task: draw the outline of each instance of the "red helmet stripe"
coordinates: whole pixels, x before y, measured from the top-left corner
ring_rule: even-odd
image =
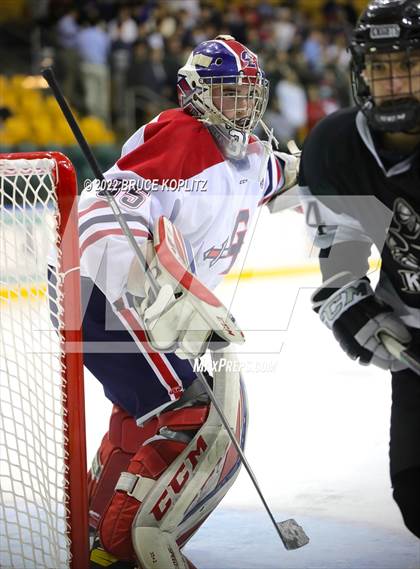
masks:
[[[245,75],[250,76],[256,76],[258,69],[258,63],[257,56],[253,52],[248,49],[242,44],[235,40],[223,40],[222,42],[235,56],[237,63],[238,67],[238,71],[243,71]],[[243,57],[244,52],[246,53],[253,65],[249,65]]]
[[[239,43],[235,41],[235,42],[223,40],[216,40],[217,42],[222,44],[226,48],[234,55],[237,67],[237,70],[240,71],[242,67],[241,65],[240,52],[240,51],[234,49],[230,44],[234,43],[237,44]]]

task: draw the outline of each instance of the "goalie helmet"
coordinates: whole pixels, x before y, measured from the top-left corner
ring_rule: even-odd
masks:
[[[268,95],[268,81],[259,65],[257,56],[231,36],[217,36],[214,40],[201,42],[191,53],[186,63],[178,72],[177,84],[179,104],[188,113],[196,117],[208,126],[225,156],[231,159],[241,159],[245,155],[250,135],[262,118],[267,105]]]
[[[420,126],[420,0],[372,0],[362,14],[355,28],[350,47],[352,58],[352,80],[353,94],[356,102],[366,116],[371,127],[377,130],[392,132],[419,132]],[[375,93],[382,82],[382,87],[387,81],[389,92],[385,95],[379,96]],[[394,83],[397,79],[405,82],[407,88],[394,92]],[[399,62],[398,67],[404,66],[404,72],[396,70],[397,57],[392,54],[401,54],[403,65]],[[372,64],[377,55],[381,71],[375,75],[375,66],[378,67],[378,63]],[[370,62],[370,71],[367,73],[367,62]]]

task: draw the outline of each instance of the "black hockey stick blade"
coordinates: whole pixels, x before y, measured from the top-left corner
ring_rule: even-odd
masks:
[[[304,546],[308,544],[310,540],[301,526],[293,519],[289,519],[281,522],[277,522],[277,525],[282,537],[283,544],[287,550],[294,550]]]
[[[406,346],[402,344],[397,340],[393,337],[389,335],[384,332],[383,331],[380,335],[381,340],[389,353],[402,363],[406,365],[410,369],[420,376],[420,362],[419,355],[416,355],[413,350]]]

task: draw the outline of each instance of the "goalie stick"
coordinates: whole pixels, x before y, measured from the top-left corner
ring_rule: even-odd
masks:
[[[267,503],[256,478],[240,445],[202,372],[196,371],[197,376],[214,406],[242,463],[249,475],[271,521],[286,550],[294,550],[307,544],[310,540],[301,526],[293,519],[277,522]],[[80,129],[69,106],[66,101],[51,68],[42,70],[42,75],[49,85],[72,131],[96,178],[106,181],[95,157]],[[159,291],[155,281],[148,270],[147,261],[140,247],[134,237],[120,209],[113,196],[107,189],[105,183],[103,192],[114,215],[141,265],[144,269],[155,298]],[[190,360],[192,367],[194,362]]]

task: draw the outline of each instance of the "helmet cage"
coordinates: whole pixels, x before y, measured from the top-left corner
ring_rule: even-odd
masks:
[[[254,54],[237,42],[234,43],[242,48],[240,67],[232,63],[228,58],[234,59],[228,48],[230,48],[229,41],[216,41],[225,36],[218,36],[215,41],[202,43],[193,51],[185,65],[178,71],[178,95],[180,106],[186,111],[208,126],[227,156],[238,159],[244,156],[250,135],[262,118],[268,102],[269,83],[260,67]]]
[[[237,130],[244,134],[250,134],[255,128],[265,112],[268,99],[268,80],[259,74],[255,77],[237,75],[227,76],[214,76],[206,78],[198,78],[190,93],[182,93],[183,107],[202,121],[210,125],[223,125],[227,128]],[[179,82],[178,86],[180,91],[183,85]]]
[[[416,67],[420,57],[420,4],[415,0],[372,0],[356,26],[350,48],[352,58],[351,67],[352,89],[355,101],[367,118],[371,126],[378,130],[394,132],[411,132],[420,128],[420,113],[419,72]],[[407,87],[403,92],[394,92],[394,82],[399,79],[406,81]],[[386,96],[380,92],[387,81]],[[374,61],[377,54],[378,58],[379,67]],[[401,62],[406,66],[407,70],[402,69]],[[394,54],[400,54],[397,59]]]
[[[203,107],[207,110],[201,118],[205,122],[215,125],[221,124],[246,134],[250,134],[258,124],[264,113],[267,105],[268,81],[262,77],[222,76],[201,79]]]
[[[388,131],[406,131],[415,128],[420,118],[420,46],[416,48],[410,46],[403,49],[387,50],[380,50],[373,47],[361,51],[353,47],[352,52],[353,56],[351,73],[352,79],[352,88],[354,99],[376,129]],[[407,81],[407,88],[403,91],[394,92],[394,83],[397,79]],[[389,86],[385,94],[380,94],[380,87],[386,84]],[[401,65],[401,61],[408,67],[406,71],[397,70]],[[397,60],[392,56],[396,53],[401,54],[401,59]],[[375,55],[380,54],[380,58],[375,62]],[[377,70],[380,63],[381,70]]]

